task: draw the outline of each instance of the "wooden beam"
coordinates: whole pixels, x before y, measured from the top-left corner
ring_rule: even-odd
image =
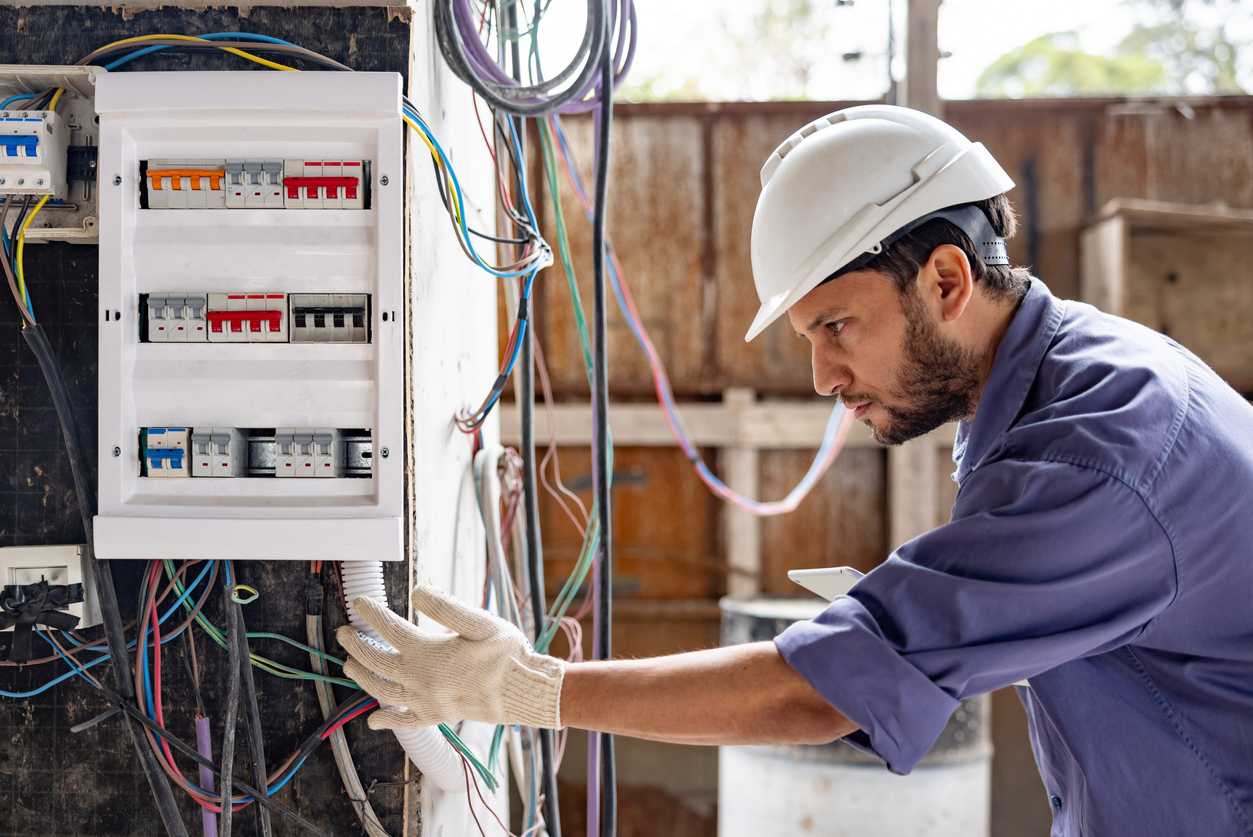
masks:
[[[732,409],[725,403],[684,403],[678,408],[693,444],[699,447],[752,447],[762,449],[814,449],[821,443],[833,404],[829,402],[757,402]],[[620,446],[672,446],[676,444],[657,403],[616,403],[610,405],[610,420],[614,443]],[[565,446],[587,446],[591,444],[591,415],[589,403],[559,403],[553,406],[554,422],[558,444]],[[500,405],[500,432],[503,445],[516,445],[519,439],[518,412],[514,404]],[[857,422],[850,431],[846,448],[881,448],[863,424]],[[537,445],[545,446],[549,437],[548,412],[543,403],[537,403],[535,411]],[[933,446],[952,447],[955,426],[950,425],[928,434]]]

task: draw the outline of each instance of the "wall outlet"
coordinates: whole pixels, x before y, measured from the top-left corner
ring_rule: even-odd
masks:
[[[65,610],[80,618],[79,628],[100,624],[101,620],[100,609],[86,547],[81,545],[17,546],[0,548],[0,584],[23,586],[45,580],[52,585],[82,584],[84,589],[84,602],[69,605]]]

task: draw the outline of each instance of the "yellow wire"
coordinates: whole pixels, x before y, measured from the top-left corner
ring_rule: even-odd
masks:
[[[59,88],[51,100],[48,106],[48,111],[55,111],[58,102],[64,92],[64,88]]]
[[[16,275],[19,292],[23,299],[30,299],[24,282],[23,265],[24,244],[26,231],[43,206],[49,199],[50,195],[46,195],[40,199],[33,212],[25,220],[18,234],[16,254]]]
[[[428,148],[437,165],[442,169],[446,169],[436,149],[423,132],[411,118],[402,114],[402,118],[414,131]],[[457,222],[461,222],[461,212],[462,208],[454,190],[452,204],[455,213],[454,218]]]
[[[213,40],[195,37],[169,34],[156,34],[125,39],[113,42],[94,51],[84,61],[89,61],[98,53],[116,45],[162,39],[169,39],[203,43],[211,45],[218,45]],[[218,46],[218,48],[271,68],[286,71],[298,71],[296,68],[280,64],[248,53],[233,47]]]

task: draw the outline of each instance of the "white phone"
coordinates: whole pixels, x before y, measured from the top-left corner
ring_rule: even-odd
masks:
[[[852,567],[839,567],[792,570],[788,571],[789,579],[829,601],[848,592],[865,574]]]

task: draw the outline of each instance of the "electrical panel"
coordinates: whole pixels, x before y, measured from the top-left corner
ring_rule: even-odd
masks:
[[[9,102],[0,109],[0,192],[14,196],[15,208],[29,197],[34,201],[48,197],[36,223],[27,230],[26,242],[31,244],[58,241],[95,244],[98,236],[97,179],[99,131],[95,106],[96,79],[107,74],[101,67],[0,65],[0,102]],[[63,89],[54,107],[33,108],[24,106],[35,100],[19,98],[27,94],[40,94],[49,89]],[[18,214],[15,210],[8,215],[8,233],[12,233]]]
[[[101,122],[99,513],[95,525],[97,555],[105,559],[220,558],[279,560],[397,560],[403,557],[404,433],[404,196],[401,78],[393,73],[118,73],[98,79],[96,106]]]

